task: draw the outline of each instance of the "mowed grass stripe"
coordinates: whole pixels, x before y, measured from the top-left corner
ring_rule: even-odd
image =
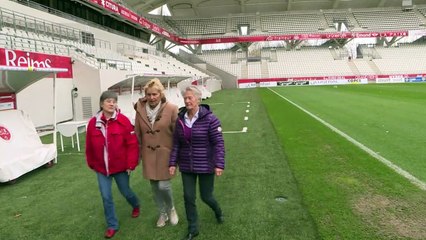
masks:
[[[321,123],[347,140],[381,162],[392,169],[399,174],[423,190],[426,190],[426,183],[418,179],[412,175],[408,172],[402,169],[377,153],[372,150],[361,143],[357,141],[347,134],[315,115],[310,112],[289,99],[281,95],[277,92],[270,88],[267,88],[271,91],[283,99],[290,103]]]
[[[240,129],[243,125],[249,128],[248,133],[234,134],[225,134],[226,155],[227,165],[224,177],[219,180],[217,186],[218,196],[222,201],[230,222],[223,226],[226,230],[222,235],[210,239],[318,239],[316,229],[310,216],[304,207],[294,178],[289,168],[278,139],[270,122],[264,107],[259,97],[256,89],[246,89],[244,90],[225,90],[215,93],[213,98],[206,101],[206,103],[225,102],[223,105],[211,105],[213,111],[221,120],[223,129]],[[287,201],[283,203],[275,201],[276,196],[287,196]],[[246,114],[247,104],[242,103],[250,101],[250,112]],[[244,121],[243,116],[248,116],[250,120]]]
[[[405,179],[314,119],[267,89],[259,89],[271,120],[280,139],[288,162],[297,181],[305,204],[314,219],[321,239],[426,239],[426,211],[424,207],[426,203],[426,193],[413,185]]]
[[[426,147],[426,129],[423,124],[426,117],[426,84],[400,84],[370,85],[353,85],[335,86],[275,88],[278,93],[290,99],[299,105],[352,137],[422,181],[426,183]]]

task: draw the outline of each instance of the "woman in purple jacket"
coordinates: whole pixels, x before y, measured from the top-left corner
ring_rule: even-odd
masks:
[[[224,220],[221,208],[213,195],[215,175],[220,177],[223,172],[225,164],[224,157],[225,153],[224,148],[224,142],[222,134],[221,124],[217,117],[209,110],[209,106],[204,104],[200,105],[201,97],[201,92],[196,86],[190,86],[185,89],[184,96],[185,107],[180,110],[176,125],[173,142],[173,148],[170,156],[169,169],[171,175],[175,175],[176,166],[179,166],[182,177],[186,215],[188,223],[188,233],[183,239],[190,240],[199,235],[198,224],[198,219],[196,207],[196,182],[198,177],[201,198],[214,212],[218,223],[223,223]]]

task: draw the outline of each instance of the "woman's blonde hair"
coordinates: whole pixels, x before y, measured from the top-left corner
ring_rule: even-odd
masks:
[[[164,92],[165,89],[163,85],[158,78],[153,78],[155,79],[152,79],[145,84],[144,89],[145,95],[148,88],[152,88],[160,92],[161,97],[165,97]]]

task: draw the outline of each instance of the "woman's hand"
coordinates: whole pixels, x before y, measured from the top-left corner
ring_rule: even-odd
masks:
[[[223,169],[219,168],[215,168],[215,172],[216,176],[221,176],[223,172]]]
[[[172,176],[176,175],[175,174],[176,168],[175,166],[171,166],[170,168],[169,166],[169,174]]]

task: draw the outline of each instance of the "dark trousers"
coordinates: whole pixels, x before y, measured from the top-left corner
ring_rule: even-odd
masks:
[[[187,220],[188,222],[188,232],[195,233],[193,232],[198,232],[198,216],[196,206],[196,187],[197,177],[199,180],[199,187],[201,199],[205,203],[214,211],[216,218],[222,215],[222,211],[213,195],[214,186],[214,182],[215,174],[204,174],[186,173],[182,172],[182,178],[184,194],[184,200]]]

